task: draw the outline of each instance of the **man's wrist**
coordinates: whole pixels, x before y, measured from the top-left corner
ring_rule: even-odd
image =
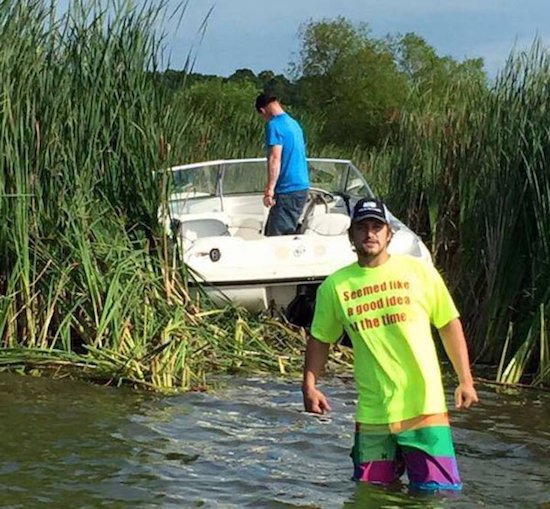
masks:
[[[458,377],[459,384],[462,385],[469,385],[473,386],[474,385],[474,381],[472,376],[470,373],[469,375],[460,377]]]
[[[309,385],[303,384],[302,387],[302,394],[306,395],[311,393],[316,390],[316,385]]]
[[[302,392],[304,393],[309,392],[316,389],[316,377],[311,373],[306,373],[304,376],[302,383]]]

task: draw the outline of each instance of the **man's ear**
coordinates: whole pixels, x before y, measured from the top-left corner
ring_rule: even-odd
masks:
[[[353,243],[352,236],[352,232],[351,225],[347,232],[348,234],[348,239],[351,245],[352,249],[352,251],[356,252],[355,246]]]

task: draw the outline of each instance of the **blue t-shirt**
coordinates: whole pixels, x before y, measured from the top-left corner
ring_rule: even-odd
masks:
[[[275,193],[280,194],[309,189],[309,179],[305,148],[305,143],[302,129],[296,120],[286,113],[272,117],[266,124],[266,146],[269,147],[277,145],[282,145],[282,155],[280,172],[275,189]]]

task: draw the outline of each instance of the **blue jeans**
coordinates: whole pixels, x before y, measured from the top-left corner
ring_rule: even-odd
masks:
[[[275,195],[275,205],[270,209],[265,230],[265,236],[291,235],[296,233],[299,219],[306,202],[308,194],[308,190],[301,190],[289,193]]]

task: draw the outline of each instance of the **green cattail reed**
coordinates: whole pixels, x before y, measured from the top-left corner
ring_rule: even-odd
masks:
[[[56,16],[55,7],[38,0],[29,2],[5,1],[0,6],[0,33],[3,43],[0,53],[0,212],[3,218],[0,229],[0,365],[69,372],[113,384],[128,383],[158,390],[187,389],[204,383],[206,373],[234,369],[277,369],[282,349],[261,339],[270,335],[265,325],[258,323],[253,330],[241,325],[251,317],[230,307],[215,314],[203,314],[187,293],[185,282],[188,275],[177,259],[157,217],[168,186],[161,170],[177,163],[232,147],[234,155],[240,149],[185,106],[174,101],[155,81],[160,37],[153,31],[162,8],[146,7],[139,10],[127,4],[73,3],[65,16]],[[298,360],[300,342],[288,331],[286,349],[294,349]],[[195,137],[197,132],[215,141],[206,150]],[[251,138],[252,127],[244,127],[244,118],[239,136]],[[273,351],[272,361],[262,358],[267,349]],[[234,337],[241,337],[242,345],[235,350]]]
[[[300,368],[303,335],[265,317],[253,317],[231,306],[217,310],[207,299],[191,300],[185,284],[192,275],[182,265],[158,219],[170,185],[165,170],[172,165],[208,159],[263,156],[262,121],[253,111],[254,86],[221,82],[214,86],[196,84],[174,92],[163,85],[159,68],[162,38],[154,31],[165,6],[136,8],[128,4],[73,3],[66,14],[58,17],[55,7],[40,0],[21,2],[10,0],[0,3],[0,199],[0,365],[69,371],[98,380],[169,390],[203,385],[208,372],[292,371]],[[309,155],[351,159],[364,171],[370,184],[389,204],[393,212],[424,237],[458,300],[476,360],[499,364],[499,377],[506,381],[518,381],[527,371],[535,373],[534,383],[549,383],[548,333],[550,294],[550,175],[548,171],[550,115],[550,56],[537,44],[529,53],[513,55],[491,86],[467,76],[449,85],[447,95],[436,100],[413,89],[409,109],[395,113],[386,143],[372,151],[359,147],[353,151],[320,143],[324,115],[292,111],[306,127]],[[341,351],[334,360],[347,366],[349,358]]]
[[[506,341],[507,346],[500,372],[506,374],[506,362],[514,363],[514,382],[528,370],[547,373],[547,358],[537,354],[548,350],[538,344],[547,341],[550,269],[549,261],[550,225],[550,174],[548,170],[550,147],[550,55],[536,43],[530,52],[511,56],[507,65],[489,89],[480,83],[466,80],[453,85],[445,101],[438,104],[424,104],[401,116],[399,127],[390,140],[391,148],[376,155],[380,169],[389,171],[385,178],[388,201],[395,212],[426,238],[438,266],[444,270],[460,303],[475,359],[497,364]]]

